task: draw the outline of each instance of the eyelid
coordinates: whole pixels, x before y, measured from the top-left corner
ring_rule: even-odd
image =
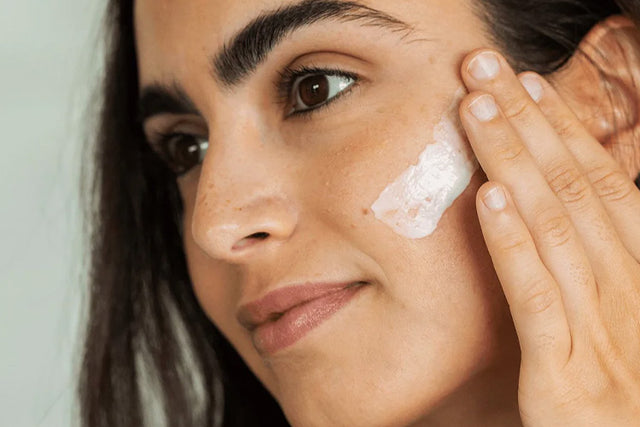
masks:
[[[200,123],[202,119],[196,119],[191,116],[177,116],[166,114],[149,119],[143,126],[145,137],[148,143],[152,145],[160,143],[166,137],[173,134],[187,134],[199,137],[207,137],[209,133],[206,124]]]

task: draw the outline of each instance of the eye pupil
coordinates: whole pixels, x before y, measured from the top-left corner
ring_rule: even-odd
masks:
[[[324,75],[316,75],[306,78],[300,82],[299,91],[300,100],[308,107],[312,107],[325,102],[329,95],[329,83],[327,77]]]

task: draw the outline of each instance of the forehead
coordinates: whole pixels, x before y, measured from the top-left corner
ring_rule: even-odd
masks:
[[[322,0],[190,0],[186,1],[172,0],[136,0],[135,5],[135,28],[138,57],[142,85],[159,81],[165,82],[192,80],[195,73],[203,76],[210,71],[212,58],[223,46],[227,46],[235,34],[250,22],[260,15],[300,4],[307,11],[312,8],[322,10]],[[460,37],[464,30],[477,26],[477,22],[471,22],[471,14],[463,5],[463,0],[386,0],[352,1],[342,0],[334,3],[364,6],[398,19],[417,29],[426,37],[443,38],[445,43],[452,37]],[[346,24],[355,20],[327,20],[326,24],[332,26],[330,33],[339,32],[338,24]],[[369,22],[369,27],[375,27],[376,22]],[[359,22],[366,25],[365,18]],[[196,87],[193,81],[187,84]]]
[[[235,1],[226,2],[206,0],[135,0],[134,23],[138,60],[142,80],[163,80],[168,70],[178,75],[194,66],[195,52],[205,53],[222,42],[224,28],[230,26],[222,24],[222,17],[230,18],[234,3],[244,3]],[[208,28],[205,34],[203,28]]]
[[[144,46],[146,50],[151,50],[155,47],[170,48],[176,52],[181,52],[180,48],[186,48],[190,50],[200,47],[221,44],[224,30],[230,30],[238,26],[250,16],[253,9],[246,7],[252,3],[267,4],[280,2],[254,2],[250,0],[234,1],[198,0],[136,0],[135,5],[135,26],[137,43]],[[204,28],[208,29],[206,36],[201,32]],[[201,41],[195,47],[192,42]]]

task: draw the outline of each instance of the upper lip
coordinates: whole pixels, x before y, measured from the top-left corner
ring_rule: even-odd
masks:
[[[352,285],[358,285],[367,283],[362,281],[350,281],[348,282],[333,282],[307,283],[288,286],[277,289],[267,294],[263,297],[241,306],[237,313],[237,317],[240,324],[250,331],[252,331],[261,325],[270,321],[275,320],[292,308],[335,292],[338,292]]]

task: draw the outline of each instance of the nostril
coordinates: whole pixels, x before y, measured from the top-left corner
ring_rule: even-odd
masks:
[[[259,232],[248,236],[244,238],[235,244],[232,249],[235,250],[244,249],[268,238],[270,236],[269,233],[263,232]]]

